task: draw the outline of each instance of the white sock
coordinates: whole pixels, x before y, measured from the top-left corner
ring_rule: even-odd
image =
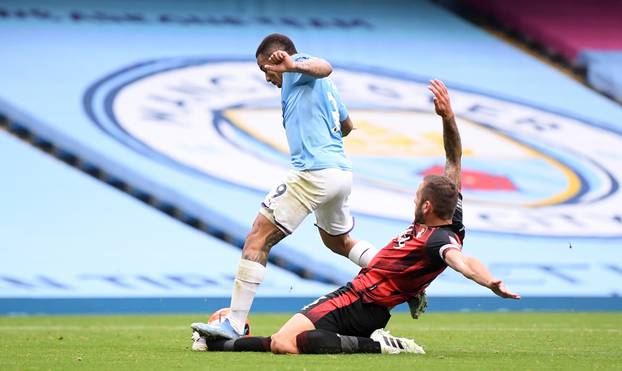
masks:
[[[234,282],[234,284],[231,301],[229,318],[233,326],[238,333],[242,334],[244,329],[245,323],[257,290],[265,277],[266,267],[259,263],[241,258]]]
[[[359,241],[353,246],[348,255],[348,258],[356,264],[363,268],[366,268],[377,252],[377,249],[370,242],[361,240]]]

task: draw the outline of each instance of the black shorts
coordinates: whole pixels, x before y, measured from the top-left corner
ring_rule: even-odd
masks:
[[[302,308],[300,313],[310,319],[317,329],[322,329],[343,335],[369,337],[373,331],[379,328],[384,328],[390,319],[390,314],[388,308],[371,303],[364,303],[358,294],[351,289],[350,284],[348,284],[324,296]]]

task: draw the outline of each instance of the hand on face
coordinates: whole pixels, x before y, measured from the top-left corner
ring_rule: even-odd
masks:
[[[282,73],[276,72],[267,67],[272,65],[270,63],[269,58],[266,58],[260,54],[257,58],[257,63],[260,69],[265,75],[266,81],[280,88],[281,88],[282,84]]]
[[[287,52],[281,50],[277,50],[270,56],[268,60],[270,63],[264,66],[265,69],[271,71],[279,73],[290,72],[294,70],[295,66],[294,62]]]

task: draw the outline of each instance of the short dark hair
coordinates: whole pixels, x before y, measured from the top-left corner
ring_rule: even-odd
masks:
[[[290,55],[296,54],[297,52],[296,48],[292,40],[283,34],[274,33],[265,37],[260,44],[257,49],[256,54],[256,59],[260,54],[267,58],[276,50],[284,50]]]
[[[458,198],[458,191],[457,187],[448,177],[439,175],[427,175],[424,179],[424,185],[422,191],[422,202],[427,200],[432,203],[434,213],[441,219],[452,219],[456,206]]]

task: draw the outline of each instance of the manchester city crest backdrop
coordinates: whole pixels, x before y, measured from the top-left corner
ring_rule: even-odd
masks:
[[[278,31],[291,37],[300,51],[327,59],[334,66],[333,78],[357,128],[344,141],[356,175],[350,204],[356,220],[355,235],[382,247],[412,221],[414,192],[424,175],[441,172],[444,162],[441,126],[425,85],[433,77],[444,81],[449,88],[464,147],[463,171],[464,215],[467,232],[464,249],[484,261],[515,290],[527,297],[583,296],[606,297],[622,292],[622,110],[619,105],[597,94],[541,62],[479,30],[430,2],[396,1],[393,8],[378,2],[319,1],[293,4],[286,1],[135,2],[3,1],[0,5],[0,113],[14,124],[77,160],[80,172],[0,132],[0,167],[4,173],[0,204],[14,212],[0,214],[0,298],[127,298],[150,297],[225,298],[230,295],[231,278],[239,260],[239,248],[266,193],[288,169],[288,149],[282,125],[279,89],[266,83],[254,60],[255,48],[265,35]],[[316,297],[353,277],[358,267],[324,248],[310,216],[299,230],[272,250],[273,259],[259,297]],[[447,271],[428,290],[432,296],[480,296],[487,292]],[[116,189],[82,172],[105,172],[104,182],[123,185]]]

